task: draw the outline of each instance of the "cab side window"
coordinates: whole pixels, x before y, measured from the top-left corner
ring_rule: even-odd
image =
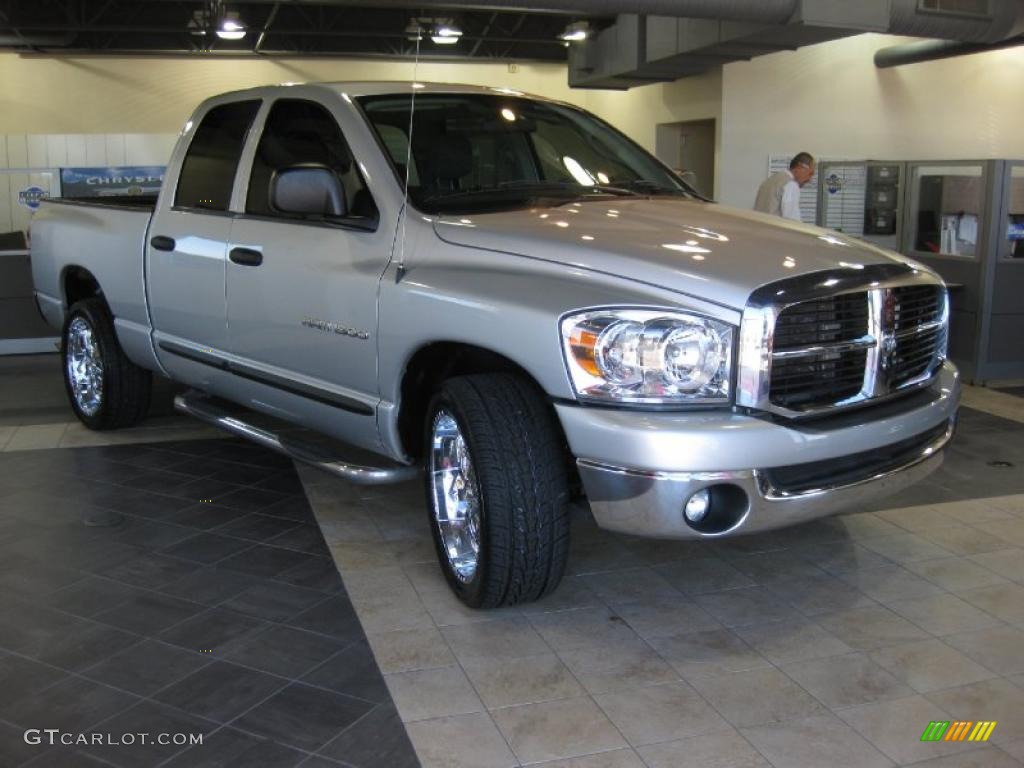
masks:
[[[228,211],[239,160],[248,131],[261,104],[258,100],[222,104],[213,108],[204,116],[194,135],[184,158],[174,202],[175,207],[196,208],[218,211]]]
[[[269,113],[254,158],[246,205],[246,213],[263,216],[290,218],[294,217],[274,209],[271,200],[270,188],[275,172],[299,166],[316,166],[326,168],[336,176],[344,190],[346,218],[377,219],[377,209],[334,117],[322,106],[314,102],[301,100],[283,99],[274,103]]]

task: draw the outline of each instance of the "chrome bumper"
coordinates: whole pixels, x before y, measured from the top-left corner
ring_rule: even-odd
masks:
[[[769,478],[769,470],[782,466],[836,459],[898,442],[888,430],[878,433],[874,446],[862,446],[865,433],[870,434],[879,424],[867,421],[856,427],[857,440],[846,440],[849,428],[818,434],[816,444],[825,450],[787,453],[782,434],[793,430],[774,423],[764,437],[777,430],[780,438],[774,441],[774,461],[758,467],[710,471],[702,467],[696,471],[637,468],[591,458],[577,458],[577,466],[594,515],[600,527],[633,535],[680,539],[716,537],[751,533],[783,527],[844,511],[853,511],[870,502],[895,493],[918,482],[942,465],[943,450],[953,435],[960,385],[955,369],[949,366],[936,384],[933,399],[903,414],[903,438],[936,430],[934,435],[882,471],[866,472],[863,476],[853,477],[846,471],[842,481],[794,491],[774,487]],[[686,502],[696,491],[713,486],[737,488],[745,494],[746,504],[724,528],[710,532],[698,530],[688,524],[682,511]],[[717,454],[725,465],[731,456],[727,448]],[[704,453],[701,464],[713,462],[715,457]],[[762,453],[763,448],[747,446],[748,452]],[[701,435],[707,436],[706,424],[700,427]],[[889,417],[884,423],[891,425],[895,418]],[[572,432],[566,429],[572,446]],[[837,444],[847,447],[837,452]]]

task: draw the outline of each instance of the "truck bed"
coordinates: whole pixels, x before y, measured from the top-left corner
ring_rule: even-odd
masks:
[[[144,258],[148,228],[155,204],[155,197],[126,196],[108,198],[44,200],[33,217],[31,227],[31,263],[37,299],[48,322],[59,329],[68,306],[66,287],[69,275],[87,274],[101,286],[123,345],[128,350],[135,350],[130,335],[142,340],[147,336],[149,323],[144,286]]]

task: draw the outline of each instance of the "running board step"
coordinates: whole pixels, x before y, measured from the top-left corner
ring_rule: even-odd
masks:
[[[422,473],[419,466],[395,465],[384,467],[366,466],[343,461],[326,453],[323,449],[248,423],[222,408],[206,397],[189,393],[175,396],[174,401],[175,409],[225,431],[356,484],[369,485],[378,485],[402,482],[414,479]]]

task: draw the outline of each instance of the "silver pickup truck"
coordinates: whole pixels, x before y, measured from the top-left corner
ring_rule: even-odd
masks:
[[[943,282],[921,264],[843,235],[714,204],[699,196],[669,169],[601,120],[575,107],[502,88],[390,83],[341,83],[257,88],[204,101],[183,129],[157,200],[44,201],[32,224],[32,266],[40,311],[62,334],[67,391],[77,416],[94,430],[128,426],[146,414],[152,370],[192,388],[175,403],[180,410],[357,482],[378,483],[425,477],[426,502],[441,565],[455,593],[469,606],[488,607],[537,599],[557,587],[567,559],[569,495],[581,488],[600,526],[652,538],[712,538],[771,529],[846,510],[912,484],[936,469],[953,431],[960,392],[958,372],[946,359],[948,308]],[[256,423],[254,411],[361,449],[361,461]]]

